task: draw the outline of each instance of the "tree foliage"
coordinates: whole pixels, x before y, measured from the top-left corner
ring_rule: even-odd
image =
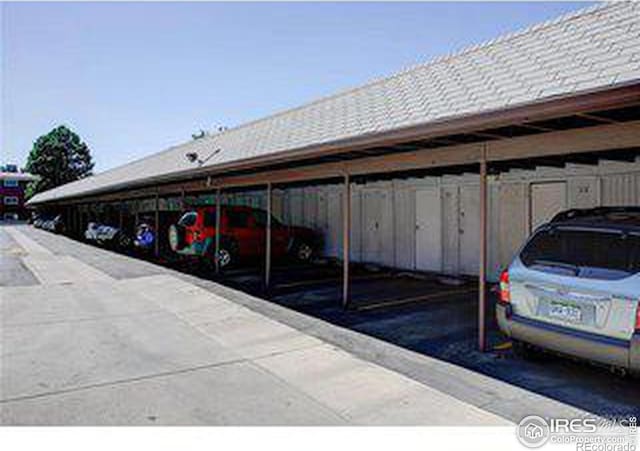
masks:
[[[88,146],[82,141],[78,135],[62,124],[45,135],[40,136],[35,142],[27,160],[25,171],[38,175],[39,179],[28,186],[26,195],[30,197],[37,193],[51,189],[64,184],[84,178],[92,174],[94,164]]]

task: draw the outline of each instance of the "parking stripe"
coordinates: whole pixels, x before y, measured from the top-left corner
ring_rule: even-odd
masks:
[[[411,297],[405,298],[394,298],[388,299],[360,307],[356,307],[356,310],[360,311],[364,311],[387,307],[397,306],[412,303],[437,299],[449,296],[467,294],[477,291],[477,288],[468,288],[463,290],[453,290]]]
[[[340,277],[331,277],[329,278],[325,278],[306,280],[288,283],[274,285],[276,289],[289,288],[302,287],[316,284],[336,281],[337,283],[343,279]],[[375,279],[380,279],[392,277],[392,274],[376,274],[372,275],[367,275],[352,277],[349,279],[352,281],[359,281]]]

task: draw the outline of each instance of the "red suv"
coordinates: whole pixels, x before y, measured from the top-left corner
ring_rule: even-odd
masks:
[[[266,250],[266,232],[267,214],[264,210],[243,206],[221,206],[219,262],[220,267],[226,267],[238,261],[263,256]],[[190,255],[208,258],[210,262],[214,262],[215,245],[216,207],[201,207],[183,214],[178,223],[171,226],[169,230],[169,240],[171,248],[174,252],[184,255]],[[309,261],[320,246],[320,236],[310,229],[302,227],[286,226],[272,216],[271,222],[272,240],[272,258],[292,256],[302,261]]]

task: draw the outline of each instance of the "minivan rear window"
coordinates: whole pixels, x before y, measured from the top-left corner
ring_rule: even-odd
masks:
[[[521,253],[520,258],[524,265],[532,269],[553,273],[591,279],[613,280],[621,279],[640,272],[640,236],[607,231],[556,228],[540,231],[530,240]]]

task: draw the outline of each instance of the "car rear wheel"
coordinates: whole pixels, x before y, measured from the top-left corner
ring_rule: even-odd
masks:
[[[294,250],[294,254],[297,259],[305,262],[310,261],[313,255],[313,248],[308,244],[304,242],[300,242],[295,246]]]
[[[238,246],[232,239],[222,238],[220,244],[217,256],[215,254],[215,246],[211,247],[208,260],[214,269],[216,258],[218,259],[219,267],[221,269],[227,268],[235,264],[238,258]]]
[[[130,247],[132,243],[130,238],[122,232],[119,232],[116,239],[116,246],[120,249],[124,250]]]
[[[230,266],[233,261],[233,258],[231,253],[230,250],[224,248],[220,248],[218,252],[217,258],[219,263],[220,268],[224,268]]]

